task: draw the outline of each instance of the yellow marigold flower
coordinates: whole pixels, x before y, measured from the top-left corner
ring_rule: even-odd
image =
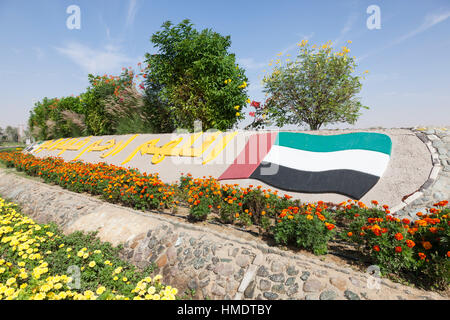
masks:
[[[128,280],[128,278],[127,277],[123,277],[122,280],[123,282],[127,282]]]
[[[238,112],[236,112],[236,116],[240,116],[240,113]]]
[[[106,289],[104,286],[100,286],[96,291],[97,294],[100,295],[107,290]]]
[[[94,261],[92,261],[89,263],[89,267],[93,268],[94,267],[96,266],[96,262]]]
[[[14,278],[10,278],[6,281],[6,285],[9,286],[10,286],[16,282],[16,279]]]

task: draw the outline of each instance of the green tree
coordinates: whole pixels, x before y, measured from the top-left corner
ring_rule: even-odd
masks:
[[[309,46],[306,39],[299,44],[300,51],[295,61],[288,61],[283,65],[280,59],[276,60],[272,73],[263,79],[265,93],[269,95],[264,106],[262,113],[266,115],[266,119],[271,119],[279,126],[290,124],[308,124],[311,130],[317,130],[323,125],[332,124],[341,122],[354,124],[360,115],[360,111],[364,107],[356,96],[360,91],[362,86],[360,82],[361,76],[352,75],[357,65],[355,59],[348,56],[350,50],[343,46],[341,51],[334,52],[330,42],[318,48]]]
[[[164,23],[161,30],[152,35],[151,41],[158,50],[157,54],[146,54],[147,71],[145,84],[146,100],[153,111],[155,126],[166,132],[177,127],[193,129],[195,120],[202,120],[203,130],[214,128],[221,130],[231,129],[243,116],[240,111],[247,99],[246,87],[248,81],[243,69],[236,64],[235,55],[228,52],[231,42],[230,37],[221,35],[209,29],[198,31],[192,25],[189,20],[183,20],[180,24],[174,25],[169,21]]]

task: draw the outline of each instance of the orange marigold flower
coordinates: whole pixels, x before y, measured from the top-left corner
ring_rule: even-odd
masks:
[[[374,251],[379,252],[380,251],[380,247],[378,245],[374,245],[373,248]]]
[[[373,200],[370,202],[374,205],[378,205],[380,203],[378,201],[374,200]]]
[[[415,245],[414,241],[410,240],[406,240],[406,245],[410,248],[414,247]]]
[[[333,230],[335,227],[336,226],[330,223],[326,223],[325,221],[325,225],[328,230]]]
[[[354,234],[352,232],[348,232],[347,235],[349,237],[350,237]]]
[[[432,244],[430,242],[426,241],[422,243],[423,247],[427,250],[428,250],[432,248]]]
[[[397,253],[401,253],[402,251],[402,247],[398,246],[395,247],[395,252]]]
[[[447,251],[447,257],[450,257],[450,251]]]
[[[308,215],[305,217],[309,220],[312,220],[313,218],[313,216],[312,215]]]
[[[403,239],[403,235],[400,233],[398,233],[394,235],[395,239],[399,241]]]
[[[426,254],[425,254],[421,252],[418,253],[418,254],[421,260],[424,260],[426,258]]]

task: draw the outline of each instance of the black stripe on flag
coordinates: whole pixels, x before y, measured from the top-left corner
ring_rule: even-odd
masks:
[[[278,166],[278,171],[271,175],[261,174],[261,168],[267,168],[270,165],[277,166],[267,162],[262,162],[252,174],[248,178],[256,179],[277,188],[288,191],[307,193],[336,193],[344,195],[357,200],[361,199],[378,181],[380,177],[362,172],[353,170],[343,169],[315,172],[298,170],[283,166]]]

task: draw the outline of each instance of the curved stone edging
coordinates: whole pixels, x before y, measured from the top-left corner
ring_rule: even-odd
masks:
[[[416,212],[425,212],[426,207],[430,207],[437,202],[450,199],[450,127],[442,128],[413,128],[411,129],[416,135],[426,146],[429,150],[433,167],[426,182],[414,193],[405,196],[401,203],[391,209],[391,213],[395,213],[398,217],[412,219],[413,221],[417,219]]]
[[[367,286],[370,275],[317,258],[272,247],[262,242],[241,237],[207,227],[190,224],[168,216],[164,216],[149,212],[142,212],[101,201],[92,197],[67,191],[57,186],[50,186],[40,182],[17,176],[0,169],[0,194],[21,205],[24,213],[41,223],[55,222],[67,233],[75,231],[98,231],[101,239],[115,244],[124,243],[123,257],[141,268],[155,262],[167,283],[175,286],[182,291],[191,289],[196,291],[196,298],[233,299],[446,299],[438,294],[394,283],[386,279],[381,279],[379,288],[371,288]]]

